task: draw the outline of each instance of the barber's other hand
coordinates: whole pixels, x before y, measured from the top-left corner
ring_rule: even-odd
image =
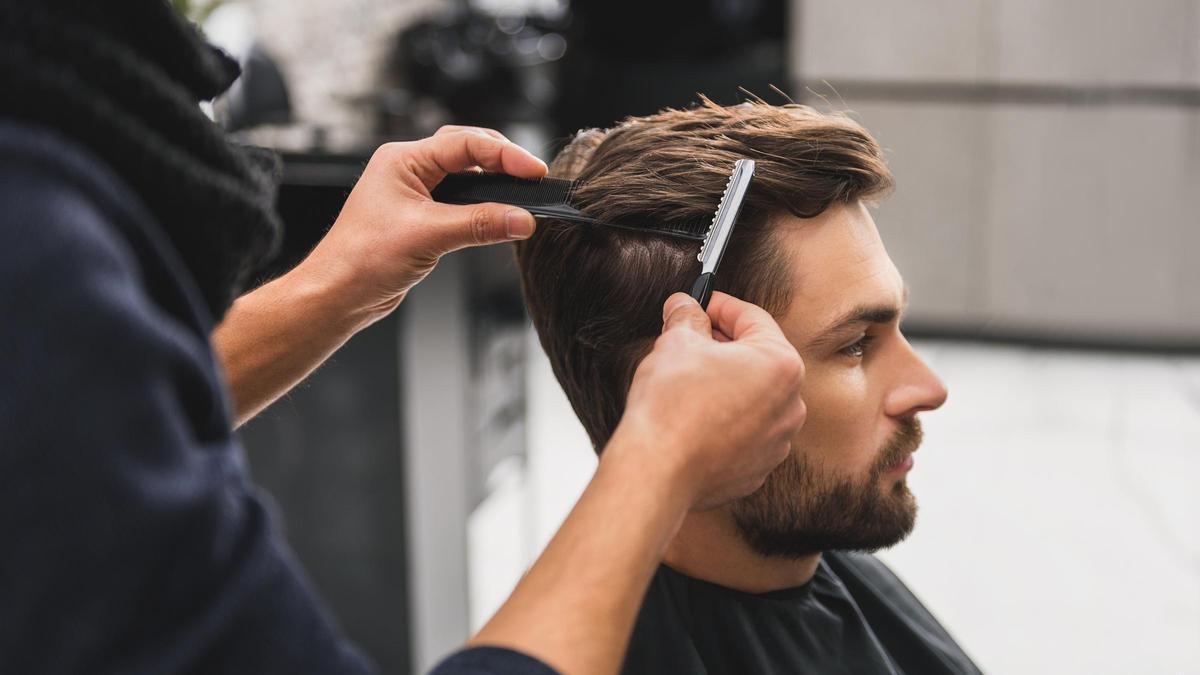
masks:
[[[377,148],[328,234],[297,269],[333,290],[347,311],[359,314],[367,321],[380,318],[395,308],[407,292],[433,269],[441,255],[462,248],[526,238],[534,231],[534,218],[525,210],[502,204],[460,206],[435,203],[429,193],[447,174],[476,168],[527,178],[543,177],[548,169],[544,163],[494,130],[472,127],[445,126],[430,138],[409,142],[388,143]]]
[[[629,441],[618,447],[636,449],[647,468],[662,468],[684,492],[693,511],[711,508],[756,491],[769,473],[790,454],[792,437],[805,422],[806,408],[800,394],[805,365],[768,312],[754,305],[722,293],[714,293],[706,313],[691,297],[678,292],[665,301],[663,333],[634,373],[624,415],[613,436]]]

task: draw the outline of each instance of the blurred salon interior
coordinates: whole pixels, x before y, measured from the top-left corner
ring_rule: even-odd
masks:
[[[287,229],[282,253],[257,279],[264,282],[300,261],[329,227],[370,154],[382,142],[423,138],[447,123],[492,127],[549,161],[574,131],[698,102],[700,93],[724,105],[754,97],[848,112],[882,144],[897,188],[872,214],[912,293],[903,331],[952,392],[944,408],[924,416],[925,443],[909,483],[920,501],[920,523],[908,540],[879,554],[944,624],[985,673],[1200,673],[1200,301],[1200,3],[1196,0],[922,0],[900,3],[877,0],[606,0],[194,0],[174,3],[244,66],[235,89],[212,104],[211,116],[241,141],[276,149],[285,161],[278,205]],[[288,540],[345,633],[388,674],[421,673],[455,649],[497,609],[556,529],[592,474],[597,461],[526,316],[511,247],[498,245],[448,256],[395,313],[354,338],[313,376],[239,430],[254,477],[278,503]]]

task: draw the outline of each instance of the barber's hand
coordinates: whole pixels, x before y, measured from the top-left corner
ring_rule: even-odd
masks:
[[[679,292],[665,301],[663,333],[635,372],[624,415],[613,436],[643,441],[621,445],[636,448],[647,467],[664,467],[686,493],[694,511],[711,508],[759,489],[769,472],[789,455],[791,438],[805,422],[806,409],[800,393],[804,372],[803,362],[771,316],[761,308],[722,293],[714,293],[706,313],[691,297]]]
[[[368,320],[380,318],[395,308],[405,294],[431,271],[443,254],[466,247],[527,238],[534,230],[534,217],[522,209],[497,203],[462,206],[439,204],[430,199],[430,191],[449,173],[477,168],[524,178],[540,178],[547,172],[546,164],[495,131],[483,128],[445,126],[432,137],[412,142],[388,143],[377,149],[351,193],[332,229],[300,266],[336,290],[347,311],[363,313]]]

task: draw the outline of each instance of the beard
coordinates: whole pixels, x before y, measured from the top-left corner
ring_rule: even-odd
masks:
[[[765,557],[801,558],[827,550],[849,550],[871,552],[899,543],[913,530],[917,511],[916,502],[902,475],[889,486],[880,486],[884,475],[921,444],[922,432],[918,420],[913,417],[902,420],[900,428],[883,447],[864,480],[836,475],[797,453],[792,455],[771,473],[758,491],[732,504],[731,513],[741,536],[754,551]]]

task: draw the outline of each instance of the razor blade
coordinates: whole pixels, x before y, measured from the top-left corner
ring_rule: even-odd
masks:
[[[724,254],[747,192],[755,172],[755,161],[747,159],[736,160],[726,187],[697,257],[701,265],[701,273],[691,288],[690,295],[706,309],[714,286],[716,272]]]

